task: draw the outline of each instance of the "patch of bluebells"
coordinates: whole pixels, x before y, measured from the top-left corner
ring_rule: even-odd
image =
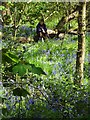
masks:
[[[6,102],[6,107],[9,111],[11,109],[10,105],[7,103]]]
[[[73,60],[74,59],[76,59],[76,54],[74,52],[72,55]]]
[[[16,106],[14,105],[13,104],[12,108],[15,112],[16,109]]]
[[[52,73],[54,75],[56,75],[57,71],[56,73],[56,70],[53,70]]]
[[[2,24],[1,26],[0,24],[0,30],[4,29],[3,28]]]
[[[4,85],[2,84],[4,83],[0,82],[0,86]]]
[[[65,55],[66,54],[61,54],[61,57],[64,57]]]
[[[25,31],[25,30],[29,31],[33,31],[31,30],[33,29],[27,26],[22,26],[18,29]]]
[[[50,55],[50,50],[42,50],[42,53],[48,55],[46,56]]]
[[[16,101],[14,102],[20,103],[21,101],[19,96],[15,96],[15,100],[13,100],[13,102]]]
[[[26,109],[29,110],[30,110],[30,105],[33,105],[35,103],[33,98],[30,98],[26,104]]]
[[[46,108],[50,110],[50,109],[54,111],[54,112],[59,111],[60,112],[64,110],[64,106],[62,105],[61,104],[60,100],[57,98],[54,97],[50,99],[49,102],[51,102],[47,104]]]
[[[58,107],[58,111],[59,109],[61,113],[62,112],[63,115],[63,112],[65,109],[68,110],[69,116],[71,118],[73,118],[74,114],[73,116],[73,111],[75,112],[75,108],[74,111],[73,109],[70,104],[70,107],[66,106],[66,104],[63,106],[59,106],[61,102],[59,98],[59,101],[58,99],[60,92],[63,94],[65,94],[65,96],[64,96],[66,100],[69,99],[69,102],[73,103],[75,105],[78,101],[79,95],[82,93],[78,92],[76,95],[76,93],[74,94],[69,98],[68,99],[69,95],[67,95],[67,91],[65,91],[65,83],[63,83],[63,89],[62,87],[60,88],[64,91],[60,91],[53,94],[52,93],[52,97],[50,97],[51,94],[49,95],[48,96],[49,100],[52,104],[50,107],[49,103],[47,106],[48,109],[49,107],[54,111],[56,111]],[[52,74],[55,75],[59,72],[60,75],[60,72],[66,75],[67,70],[69,71],[67,64],[65,65],[67,66],[63,66],[63,63],[57,62],[59,63],[55,64],[53,68],[55,69],[52,70]],[[31,97],[26,104],[26,109],[29,110],[30,110],[30,106],[34,104],[35,102]],[[47,89],[51,90],[51,93],[54,91],[55,91],[59,90],[56,88],[58,88],[57,84],[56,86],[50,85],[50,88]],[[64,62],[66,63],[67,60],[67,63],[70,63],[72,59],[73,58],[70,58],[75,56],[71,56],[69,53],[66,58],[67,58]],[[46,51],[48,50],[43,50],[42,52],[46,54],[48,56],[50,54],[50,50]],[[17,97],[15,98],[17,102],[20,102],[19,97],[15,96]],[[84,97],[85,98],[84,100],[86,104],[88,102],[88,98]],[[36,82],[37,82],[37,81],[36,77],[35,79],[32,80]],[[58,96],[56,99],[54,95],[57,94]],[[30,88],[33,92],[33,87],[31,87]],[[61,54],[59,54],[63,57],[65,55]],[[64,78],[60,79],[58,80],[64,80],[62,79]],[[49,84],[49,79],[47,79],[48,81]],[[37,87],[40,88],[40,86]],[[69,89],[68,89],[69,91],[71,90]],[[65,115],[67,115],[66,112]],[[58,50],[57,53],[58,55]],[[73,93],[68,93],[71,94]],[[65,71],[66,69],[66,73]],[[12,107],[14,107],[13,105]],[[55,59],[56,61],[56,58]],[[7,106],[8,108],[8,105]],[[39,111],[39,108],[38,109]]]
[[[47,56],[50,55],[50,51],[49,49],[46,53]]]
[[[30,110],[30,105],[26,104],[26,110]]]
[[[62,65],[59,61],[58,63],[58,66],[61,67],[62,67]]]
[[[42,50],[42,53],[46,53],[46,50]]]
[[[29,98],[28,104],[32,104],[33,105],[34,104],[34,100],[31,98],[30,100]]]
[[[17,96],[15,96],[15,101],[17,101],[19,97]]]
[[[9,96],[9,94],[7,90],[5,90],[5,97],[8,98]]]
[[[11,100],[12,96],[10,96],[9,95],[8,100]]]
[[[31,28],[27,26],[21,26],[18,31],[18,36],[25,37],[27,37],[32,34],[32,28]]]

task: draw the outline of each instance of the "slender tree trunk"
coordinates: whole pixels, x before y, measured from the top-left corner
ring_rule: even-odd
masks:
[[[62,18],[56,26],[56,29],[60,31],[61,30],[62,30],[64,25],[69,22],[73,19],[78,16],[78,10],[79,8],[78,5],[74,11],[73,10],[71,14],[70,12],[67,16],[63,17]]]
[[[85,1],[85,2],[80,2],[79,12],[78,21],[78,49],[77,53],[76,66],[76,77],[74,82],[76,83],[74,84],[78,84],[81,85],[82,84],[83,76],[83,70],[84,64],[85,50],[85,37],[86,25],[86,0]]]
[[[88,35],[88,80],[90,77],[90,33],[89,31],[87,37]],[[88,82],[90,86],[90,81],[88,81]]]
[[[87,31],[90,32],[90,2],[87,2]]]
[[[16,38],[16,34],[17,30],[16,27],[16,23],[17,11],[17,7],[15,5],[15,9],[14,20],[14,25],[13,30],[14,28],[13,32],[13,36],[15,40]]]

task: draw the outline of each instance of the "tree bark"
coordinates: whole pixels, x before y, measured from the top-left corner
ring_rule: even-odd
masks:
[[[62,30],[63,26],[68,22],[75,18],[77,15],[78,17],[78,10],[79,9],[78,5],[74,11],[71,11],[73,12],[68,15],[64,17],[62,17],[62,18],[56,26],[56,28],[58,31]]]
[[[85,53],[85,37],[86,25],[86,0],[85,1],[85,2],[80,2],[79,12],[78,21],[78,48],[76,62],[76,77],[74,82],[76,83],[74,84],[78,84],[81,85],[82,84],[83,76],[84,61]]]
[[[87,31],[90,32],[90,2],[87,2]]]

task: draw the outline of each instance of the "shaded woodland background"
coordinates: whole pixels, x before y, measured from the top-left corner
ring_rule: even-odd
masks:
[[[79,120],[77,119],[85,120],[89,120],[89,109],[90,89],[89,85],[90,71],[90,14],[90,2],[83,1],[85,2],[70,3],[70,2],[63,3],[65,2],[55,2],[51,3],[51,2],[46,3],[44,2],[35,2],[26,3],[20,2],[16,3],[10,2],[6,2],[1,3],[0,10],[2,14],[0,18],[2,24],[0,26],[0,40],[0,51],[2,54],[2,68],[1,66],[2,73],[2,77],[0,92],[1,104],[0,102],[2,120],[7,119],[11,120],[12,119],[17,119],[21,120],[28,119],[49,119],[72,120]],[[43,42],[41,41],[35,42],[33,38],[36,34],[36,26],[39,20],[43,17],[47,26],[50,38]]]

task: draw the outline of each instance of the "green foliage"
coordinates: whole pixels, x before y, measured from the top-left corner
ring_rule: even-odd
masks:
[[[87,95],[88,88],[87,84],[84,80],[84,84],[80,89],[79,87],[74,85],[73,83],[75,67],[75,59],[76,55],[77,45],[76,37],[73,37],[69,40],[67,35],[66,37],[62,47],[61,45],[61,41],[50,40],[43,43],[44,42],[39,42],[35,44],[31,43],[32,44],[24,44],[24,47],[23,46],[22,44],[16,44],[15,49],[14,47],[9,50],[7,50],[3,49],[3,53],[11,53],[7,55],[11,57],[9,58],[13,58],[12,53],[17,56],[18,56],[18,61],[17,63],[14,59],[11,63],[10,61],[8,66],[4,66],[4,71],[7,71],[7,80],[10,80],[12,75],[14,82],[13,83],[5,86],[6,90],[8,88],[9,94],[8,92],[8,98],[3,100],[3,104],[7,107],[3,107],[3,108],[7,109],[13,112],[6,112],[9,116],[13,117],[14,113],[16,118],[17,117],[19,113],[24,115],[24,117],[28,118],[28,117],[33,119],[42,118],[42,119],[47,118],[49,119],[54,118],[54,119],[57,117],[61,119],[78,118],[83,118],[83,116],[88,116],[87,110],[88,108],[87,102],[88,94]],[[8,101],[8,99],[9,99],[13,100],[16,99],[18,100],[14,101],[13,102],[11,106],[11,102]],[[21,112],[19,106],[23,109]],[[6,102],[7,100],[8,102],[8,106],[7,106]],[[23,48],[26,46],[25,51]],[[21,96],[22,100],[19,100]],[[12,96],[10,99],[10,95]],[[4,81],[3,84],[4,86]],[[14,106],[15,108],[12,107]]]
[[[29,66],[29,71],[35,74],[41,75],[42,74],[46,75],[46,73],[39,67],[35,67],[35,65],[31,64],[29,65],[31,65],[31,69]]]
[[[0,11],[5,10],[5,7],[4,6],[0,6]]]
[[[8,3],[11,13],[8,17],[13,20],[8,22],[9,26],[4,27],[3,32],[4,33],[2,51],[2,75],[4,81],[0,82],[3,86],[0,91],[0,97],[3,101],[1,105],[2,107],[2,119],[12,119],[16,118],[23,119],[27,118],[38,119],[55,119],[57,118],[61,120],[70,120],[82,118],[87,119],[88,113],[87,114],[88,108],[88,79],[89,79],[88,74],[88,64],[87,57],[88,47],[86,47],[86,51],[85,70],[84,72],[85,76],[83,81],[83,85],[79,87],[74,85],[73,82],[75,75],[76,56],[77,46],[77,36],[66,35],[64,40],[62,41],[54,39],[50,39],[44,42],[39,41],[38,43],[26,43],[22,44],[15,40],[13,40],[13,33],[17,30],[16,37],[32,37],[34,32],[35,32],[34,28],[38,22],[41,17],[47,18],[45,22],[49,28],[54,28],[55,24],[57,24],[59,19],[63,16],[65,16],[68,8],[68,3],[42,3],[44,2],[38,3],[21,3]],[[13,23],[16,15],[16,24]],[[55,10],[56,12],[51,16],[50,16]],[[71,23],[73,27],[74,23],[74,21]],[[75,6],[71,5],[72,9]],[[89,36],[87,39],[89,40]]]
[[[24,65],[19,63],[18,65],[17,63],[17,65],[12,68],[14,69],[12,69],[14,74],[17,74],[17,72],[19,76],[23,76],[26,72],[25,66]]]
[[[14,69],[12,69],[14,74],[17,74],[17,72],[19,76],[23,76],[27,71],[27,70],[32,73],[40,75],[42,74],[46,75],[46,73],[41,69],[43,68],[37,67],[33,64],[29,64],[19,63],[12,68]]]
[[[15,88],[13,91],[13,95],[16,96],[20,96],[27,97],[25,96],[30,95],[28,91],[23,88]]]
[[[10,52],[8,52],[8,49],[2,49],[2,59],[3,63],[9,62],[8,63],[14,62],[17,63],[19,61],[18,57],[14,54]]]

